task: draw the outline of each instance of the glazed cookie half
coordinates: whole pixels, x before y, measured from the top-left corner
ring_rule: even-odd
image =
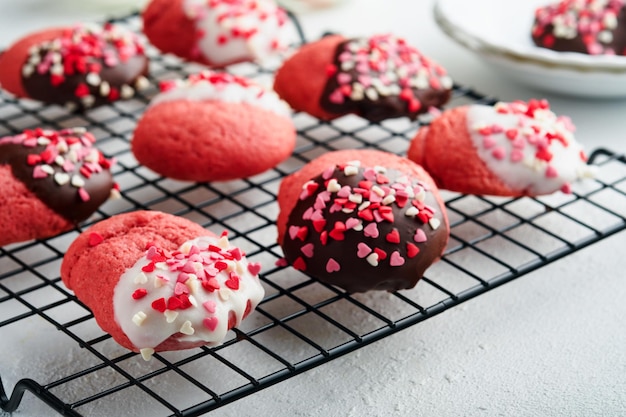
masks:
[[[213,67],[221,67],[244,61],[261,61],[285,50],[284,31],[288,15],[272,0],[151,0],[142,14],[144,32],[152,44],[165,53],[172,53],[186,60],[198,62]]]
[[[114,216],[96,224],[84,232],[72,243],[64,257],[61,269],[61,276],[65,285],[92,310],[98,324],[120,344],[129,349],[141,353],[144,359],[149,359],[155,351],[181,350],[205,345],[214,346],[221,343],[230,329],[238,325],[262,300],[264,292],[258,276],[260,264],[249,263],[241,249],[230,244],[226,235],[217,236],[199,225],[181,217],[154,211],[135,211]]]
[[[558,116],[550,110],[547,100],[531,100],[527,103],[519,101],[509,103],[501,102],[493,106],[475,104],[448,110],[443,113],[430,124],[419,129],[408,150],[408,158],[423,166],[431,175],[440,188],[463,193],[508,196],[533,196],[547,194],[560,190],[567,193],[571,192],[571,184],[580,179],[593,176],[594,169],[586,164],[587,157],[581,146],[574,138],[574,126],[568,117]]]

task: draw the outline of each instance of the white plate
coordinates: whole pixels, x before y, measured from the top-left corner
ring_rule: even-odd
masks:
[[[607,98],[626,97],[626,56],[593,56],[579,53],[557,52],[535,46],[530,34],[536,8],[553,2],[556,0],[437,0],[434,9],[435,19],[442,30],[460,44],[477,53],[506,76],[523,84],[543,90],[573,96]]]

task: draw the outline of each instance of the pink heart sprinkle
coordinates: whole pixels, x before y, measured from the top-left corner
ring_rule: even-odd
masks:
[[[405,263],[405,259],[402,257],[398,251],[395,251],[391,254],[390,259],[390,265],[393,266],[401,266]]]
[[[311,216],[310,220],[313,221],[319,220],[323,220],[324,218],[323,212],[319,210],[314,210]]]
[[[148,252],[146,254],[146,260],[147,258],[150,262],[158,252],[156,246],[151,246],[148,248]]]
[[[370,167],[363,172],[363,176],[366,180],[371,181],[376,181],[376,171]]]
[[[506,150],[502,147],[497,147],[492,150],[492,155],[495,159],[502,160],[506,157]]]
[[[526,143],[525,139],[522,137],[518,137],[512,141],[513,148],[522,149],[525,147]]]
[[[365,236],[368,237],[376,238],[379,236],[379,232],[376,223],[370,223],[365,227],[363,231]]]
[[[37,138],[29,138],[31,139],[26,139],[22,142],[23,146],[28,147],[33,147],[37,146]]]
[[[519,162],[523,160],[524,154],[521,150],[517,149],[515,149],[511,151],[510,160],[513,162]]]
[[[372,251],[372,250],[369,246],[364,243],[358,243],[357,248],[357,256],[360,258],[364,258],[368,256]]]
[[[350,52],[346,51],[344,52],[343,52],[339,55],[338,59],[340,62],[344,62],[352,59],[352,55]]]
[[[483,139],[483,147],[487,149],[488,149],[496,145],[496,141],[493,137],[489,136],[485,136]]]
[[[551,165],[547,165],[549,166],[546,169],[546,174],[545,172],[546,177],[550,178],[554,178],[558,177],[558,173],[555,167]]]
[[[423,230],[421,229],[417,229],[415,234],[414,237],[414,241],[417,243],[422,243],[427,241],[427,237]]]
[[[367,88],[368,87],[371,85],[372,81],[371,77],[367,75],[359,75],[358,77],[358,81],[365,87]]]
[[[373,203],[378,203],[382,202],[383,198],[384,197],[382,197],[376,193],[372,192],[370,195],[370,202]]]
[[[336,90],[330,94],[329,98],[330,102],[334,103],[335,104],[343,104],[344,102],[344,97],[342,93],[338,88],[337,90]]]
[[[347,198],[351,195],[351,187],[346,185],[341,188],[337,194],[338,197]]]
[[[34,167],[33,172],[33,178],[37,179],[44,178],[48,177],[48,174],[42,169],[40,165],[38,165]]]
[[[350,82],[351,80],[351,76],[347,73],[339,73],[337,76],[337,80],[339,84],[346,84]]]
[[[280,258],[275,262],[275,266],[280,267],[285,267],[289,265],[288,261],[284,258]]]
[[[340,270],[340,266],[339,263],[332,258],[330,258],[327,263],[326,266],[326,271],[329,273],[337,272]]]
[[[354,227],[358,226],[360,223],[360,221],[358,219],[354,218],[348,218],[345,223],[346,229],[351,229]]]
[[[369,65],[366,63],[360,63],[356,65],[356,69],[358,73],[364,74],[369,72]]]
[[[289,231],[289,235],[292,240],[295,240],[300,229],[299,226],[290,226]]]
[[[301,247],[301,251],[306,257],[311,258],[313,257],[314,253],[314,245],[313,243],[309,243]]]
[[[175,287],[174,291],[175,295],[187,294],[189,291],[186,285],[180,282],[175,283]]]
[[[212,314],[215,313],[217,304],[216,303],[215,301],[209,300],[202,304],[206,311]]]
[[[259,263],[249,263],[247,267],[248,271],[254,276],[258,275],[261,269],[261,264]]]
[[[218,318],[216,317],[208,317],[203,320],[203,326],[210,330],[211,331],[215,331],[216,327],[217,329],[218,322]]]
[[[86,202],[90,200],[90,197],[88,193],[85,188],[81,187],[78,189],[78,193],[80,198],[83,202]]]
[[[313,207],[310,207],[303,213],[302,218],[304,220],[310,220],[312,216],[314,211]]]
[[[335,167],[333,166],[329,166],[331,167],[326,168],[322,174],[322,178],[325,180],[327,180],[331,178],[334,173],[335,169]]]

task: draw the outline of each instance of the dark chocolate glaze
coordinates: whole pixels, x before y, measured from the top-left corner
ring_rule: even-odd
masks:
[[[354,101],[347,97],[344,103],[340,104],[334,103],[329,99],[332,92],[340,86],[336,77],[330,77],[321,96],[320,104],[323,109],[330,113],[343,114],[353,113],[373,122],[380,122],[389,118],[407,117],[412,120],[416,119],[419,115],[428,111],[430,107],[441,107],[450,100],[452,90],[444,88],[437,89],[433,88],[420,89],[412,87],[413,95],[422,103],[419,111],[411,111],[407,102],[396,95],[380,96],[375,101],[366,96],[362,100]],[[334,54],[333,65],[340,69],[341,64],[339,58],[340,54],[345,51],[346,45],[352,41],[348,40],[339,44]],[[354,79],[358,74],[356,69],[345,71]],[[378,78],[381,74],[370,69],[371,78]]]
[[[339,286],[349,292],[364,292],[372,290],[382,290],[391,291],[413,288],[429,266],[441,256],[447,243],[449,232],[444,221],[442,210],[431,192],[426,193],[425,203],[436,210],[435,217],[442,223],[435,231],[427,224],[416,218],[406,216],[405,211],[411,205],[410,201],[403,209],[393,202],[394,223],[383,221],[378,223],[379,236],[375,238],[365,236],[363,231],[347,230],[344,234],[345,240],[335,240],[329,237],[326,246],[320,242],[320,234],[313,228],[310,220],[304,220],[303,215],[308,208],[313,206],[317,192],[303,200],[299,200],[289,216],[287,230],[292,226],[306,226],[310,228],[306,240],[302,241],[298,238],[292,239],[289,233],[286,233],[282,246],[285,258],[292,266],[299,257],[307,263],[304,272],[328,284]],[[357,256],[358,246],[362,242],[373,248],[380,248],[388,255],[386,259],[379,261],[378,266],[372,266],[366,259]],[[356,212],[349,214],[339,211],[332,213],[325,209],[326,231],[332,230],[335,222],[345,222],[350,218],[357,218]],[[358,175],[345,176],[342,171],[336,170],[333,178],[337,178],[342,185],[356,186],[363,178],[361,168]],[[390,254],[397,250],[406,262],[401,266],[390,266]],[[414,258],[408,258],[406,246],[407,242],[413,243],[421,250]],[[340,265],[341,269],[336,272],[328,273],[326,267],[329,258],[335,259]],[[303,255],[301,247],[312,242],[314,246],[314,255],[311,259]],[[385,238],[394,228],[398,231],[401,243],[391,243]],[[427,241],[423,243],[416,243],[413,238],[418,228],[423,230],[427,237]],[[392,180],[404,174],[394,170],[387,170],[386,176]],[[313,179],[319,186],[318,190],[325,190],[325,181],[321,175]],[[363,227],[371,222],[363,221]]]
[[[71,102],[81,109],[107,104],[113,101],[107,96],[100,95],[99,86],[89,85],[86,81],[87,74],[78,73],[70,76],[65,76],[65,81],[57,86],[51,84],[49,73],[40,74],[36,72],[27,77],[22,76],[22,84],[29,97],[43,102],[64,105]],[[119,90],[123,84],[135,88],[135,83],[140,76],[145,76],[148,72],[148,60],[146,56],[136,55],[113,66],[106,66],[101,58],[90,58],[90,62],[102,65],[102,69],[99,74],[101,80],[109,83],[110,87]],[[79,97],[74,94],[79,84],[86,84],[95,100],[90,106],[85,106]],[[44,56],[46,51],[42,49],[40,56]]]
[[[89,193],[90,199],[84,203],[81,199],[77,188],[68,183],[61,186],[56,183],[52,175],[45,178],[33,178],[33,167],[28,165],[26,161],[29,154],[38,154],[45,150],[45,146],[27,147],[20,144],[0,144],[0,164],[9,165],[15,178],[25,184],[27,188],[56,213],[73,223],[77,223],[86,219],[103,203],[107,200],[110,195],[113,184],[112,174],[105,169],[98,173],[93,173],[89,179],[82,177],[85,182],[85,190]],[[76,164],[75,170],[66,173],[71,176],[78,173],[81,164]],[[53,165],[55,172],[64,172],[59,166]]]
[[[575,37],[570,39],[559,37],[554,37],[553,33],[554,29],[553,25],[549,23],[541,33],[532,32],[532,39],[535,45],[559,52],[573,52],[589,54],[588,48],[583,39],[583,35],[579,34]],[[617,17],[618,23],[615,29],[611,31],[613,39],[610,43],[605,43],[598,41],[605,49],[613,49],[617,55],[626,55],[626,7],[623,7]],[[545,38],[551,35],[554,39],[553,45],[547,47]]]

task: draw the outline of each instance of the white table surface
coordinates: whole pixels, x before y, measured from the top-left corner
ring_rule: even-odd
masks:
[[[217,416],[500,416],[626,416],[626,283],[623,276],[623,257],[626,246],[626,233],[623,232],[439,315],[407,330],[211,413]],[[456,82],[504,100],[525,99],[536,97],[547,97],[557,113],[570,115],[578,127],[577,138],[589,149],[603,146],[622,153],[626,151],[626,136],[623,131],[626,100],[593,101],[553,96],[510,83],[474,56],[451,41],[436,26],[432,17],[433,0],[352,0],[337,8],[303,15],[302,22],[309,37],[314,38],[325,30],[339,31],[348,35],[393,32],[406,38],[449,70]],[[83,20],[98,20],[107,14],[123,14],[128,8],[122,1],[26,0],[0,0],[0,48],[33,29]],[[44,416],[52,413],[28,395],[15,416]]]

